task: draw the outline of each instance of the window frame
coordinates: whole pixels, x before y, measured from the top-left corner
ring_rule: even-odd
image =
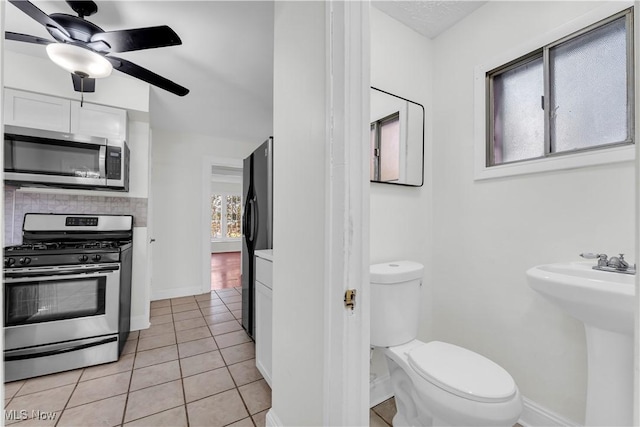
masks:
[[[236,192],[230,191],[226,191],[222,192],[215,192],[210,195],[210,206],[212,199],[216,196],[221,196],[221,204],[220,208],[221,210],[220,229],[222,237],[218,238],[214,237],[210,234],[210,240],[212,243],[219,242],[231,242],[240,241],[242,236],[236,237],[237,238],[230,237],[226,237],[227,233],[227,218],[226,214],[227,210],[227,200],[226,200],[228,196],[234,196],[240,198],[240,207],[241,211],[240,214],[242,217],[242,203],[243,199],[242,194]],[[211,208],[209,211],[211,220],[208,222],[211,224],[213,216],[213,212]],[[208,228],[211,229],[211,226]]]
[[[531,41],[526,45],[508,52],[485,65],[480,65],[475,68],[475,161],[475,180],[479,180],[507,176],[583,167],[601,164],[635,160],[635,87],[636,71],[634,67],[634,23],[636,19],[633,4],[628,1],[599,7],[591,12]],[[561,152],[551,152],[549,109],[550,98],[549,61],[549,50],[559,45],[608,24],[624,16],[627,23],[626,45],[628,58],[627,65],[627,140]],[[544,112],[544,156],[494,164],[493,125],[493,96],[492,77],[518,67],[539,58],[543,58]]]
[[[400,166],[400,160],[402,155],[401,132],[399,126],[398,139],[399,140],[398,179],[393,180],[382,181],[382,163],[383,159],[382,152],[382,128],[387,124],[393,122],[398,122],[400,125],[401,116],[400,111],[396,111],[371,123],[371,131],[374,135],[374,152],[372,161],[374,166],[372,180],[376,182],[392,183],[396,184],[401,179]]]

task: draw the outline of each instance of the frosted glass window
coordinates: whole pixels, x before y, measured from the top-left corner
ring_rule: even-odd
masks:
[[[493,80],[494,117],[493,124],[493,147],[494,161],[497,164],[544,156],[544,111],[541,105],[541,100],[544,93],[543,68],[543,61],[540,57],[496,76]]]
[[[399,180],[400,144],[400,124],[399,115],[381,124],[380,129],[380,180],[386,182],[391,182]]]
[[[560,152],[624,141],[628,138],[627,113],[627,66],[626,23],[624,17],[549,49],[551,90],[550,113],[551,152]]]
[[[397,182],[400,178],[400,116],[398,111],[392,114],[375,122],[371,123],[371,137],[370,141],[371,151],[370,175],[374,181],[387,182]]]
[[[487,166],[530,160],[615,145],[633,144],[634,91],[633,78],[633,40],[632,9],[628,9],[609,18],[541,48],[487,73]]]
[[[370,139],[370,181],[376,180],[379,174],[377,170],[378,168],[377,131],[377,126],[376,122],[371,124]]]

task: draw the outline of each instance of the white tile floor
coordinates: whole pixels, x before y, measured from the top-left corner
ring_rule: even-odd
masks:
[[[5,424],[20,426],[40,425],[47,426],[264,426],[266,413],[271,405],[271,390],[255,367],[255,346],[239,324],[241,295],[238,287],[202,295],[151,302],[151,328],[132,333],[118,362],[96,366],[5,384]],[[51,416],[38,419],[34,410]],[[29,418],[22,421],[23,413]]]
[[[241,327],[241,288],[231,288],[200,295],[151,302],[151,328],[131,334],[119,361],[5,384],[5,424],[17,427],[38,426],[125,426],[169,426],[173,427],[204,426],[264,426],[266,413],[271,405],[271,390],[256,368],[254,344]],[[391,399],[370,410],[370,422],[372,426],[388,427],[395,412],[395,403]]]

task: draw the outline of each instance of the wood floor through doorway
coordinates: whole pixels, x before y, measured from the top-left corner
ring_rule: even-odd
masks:
[[[211,290],[232,288],[241,286],[240,278],[241,274],[241,252],[225,252],[221,253],[211,253]]]

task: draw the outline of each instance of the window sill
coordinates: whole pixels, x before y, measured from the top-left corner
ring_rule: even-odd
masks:
[[[482,180],[529,174],[572,169],[600,165],[631,161],[635,160],[635,144],[628,145],[570,154],[508,164],[488,167],[479,162],[476,164],[474,180]],[[484,156],[475,155],[477,160],[484,161]]]
[[[211,239],[210,243],[225,243],[240,242],[241,240],[241,238],[222,238],[220,239]]]

